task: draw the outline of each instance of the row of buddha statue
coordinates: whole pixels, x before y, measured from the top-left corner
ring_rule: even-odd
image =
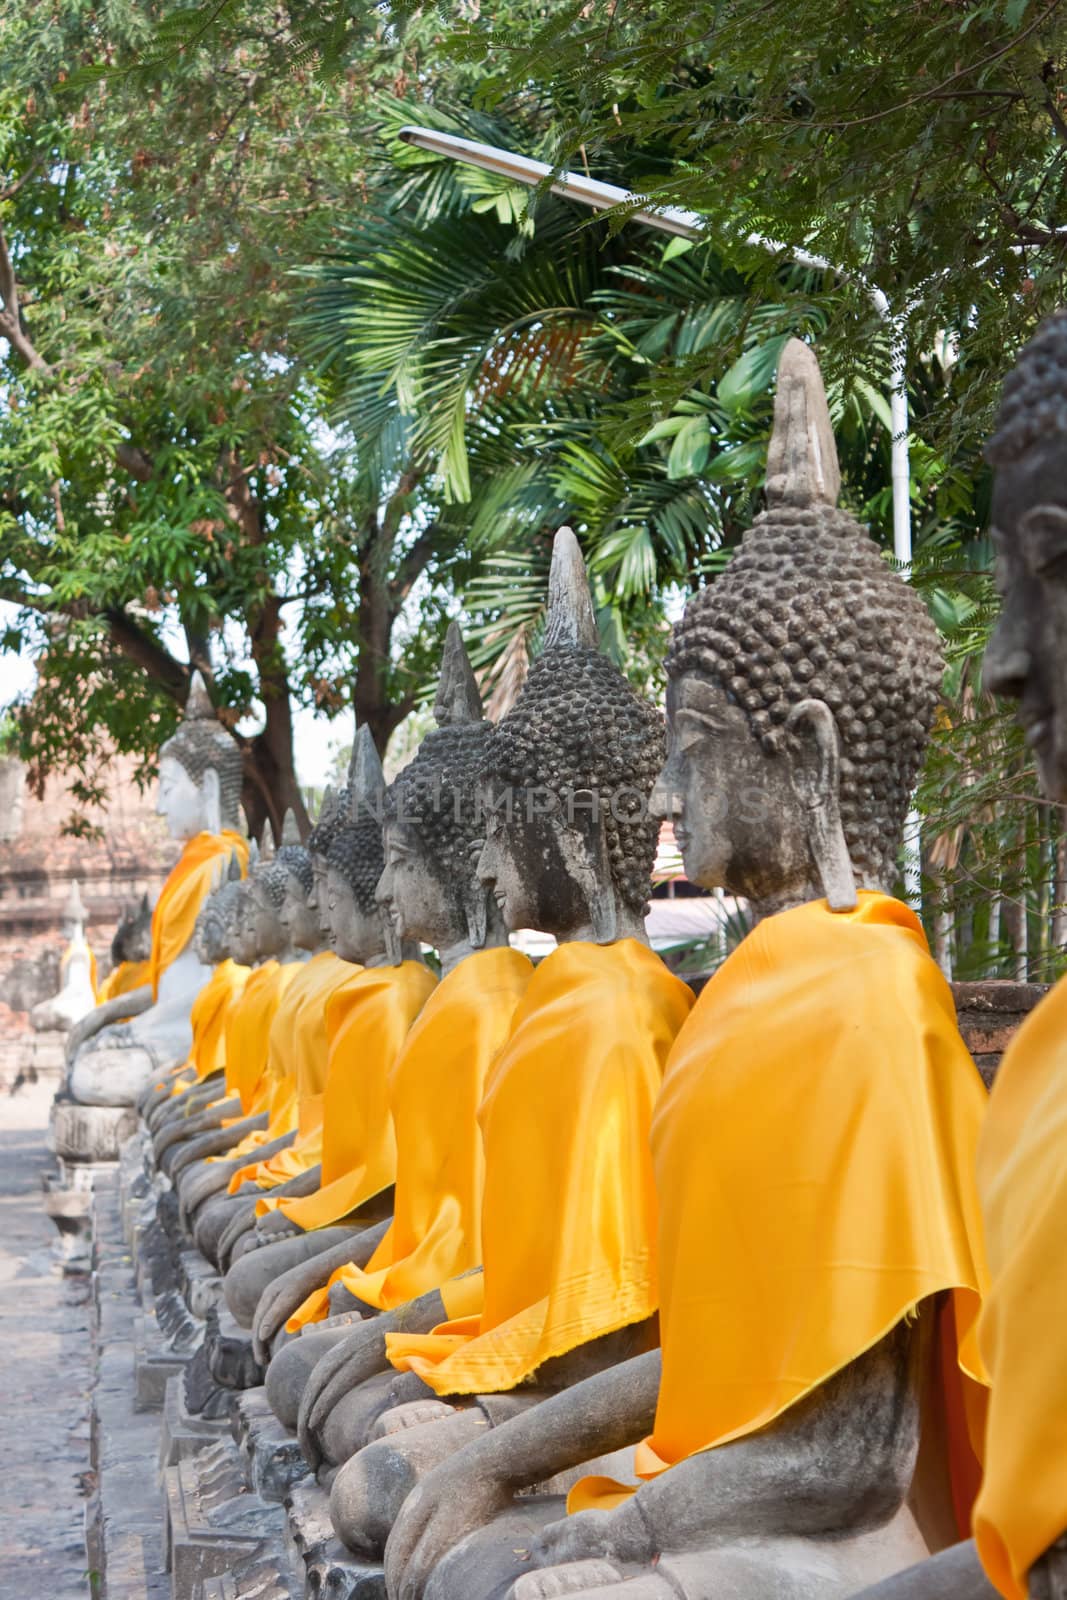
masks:
[[[667,726],[602,653],[579,545],[566,528],[554,540],[544,644],[511,711],[491,726],[456,626],[448,632],[432,732],[390,785],[366,727],[358,730],[346,789],[328,797],[306,840],[289,823],[274,855],[253,860],[237,826],[241,758],[196,682],[182,726],[160,753],[160,808],[185,847],[154,911],[146,965],[72,1044],[69,1095],[81,1104],[138,1105],[186,1235],[218,1269],[272,1406],[327,1489],[335,1533],[357,1556],[383,1560],[390,1600],[536,1600],[567,1593],[607,1600],[828,1600],[848,1596],[1067,1596],[1067,1390],[1060,1319],[1067,1288],[1059,1220],[1067,1214],[1067,1063],[1060,1069],[1067,990],[1054,990],[1012,1043],[989,1105],[916,913],[892,894],[905,819],[938,703],[943,661],[926,606],[843,509],[831,422],[815,357],[793,340],[781,360],[764,509],[721,576],[691,596],[668,655]],[[992,445],[1003,613],[985,668],[990,689],[1019,699],[1049,797],[1067,799],[1067,316],[1059,317],[1023,353]],[[695,997],[648,946],[643,926],[660,824],[670,818],[690,881],[747,899],[754,927]],[[535,967],[508,942],[523,927],[554,935],[557,947]]]

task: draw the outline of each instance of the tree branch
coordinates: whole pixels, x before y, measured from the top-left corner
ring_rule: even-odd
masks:
[[[120,607],[102,609],[98,614],[107,622],[111,639],[118,649],[164,688],[180,704],[184,704],[189,682],[189,671],[148,633],[144,631],[128,613]]]
[[[149,481],[153,475],[154,467],[152,460],[140,447],[124,441],[116,445],[115,458],[118,465],[138,481],[144,483]]]
[[[390,608],[394,615],[401,609],[415,583],[424,571],[436,552],[439,531],[435,522],[431,523],[401,559],[396,572],[389,584]]]
[[[16,352],[29,368],[46,373],[51,371],[49,365],[38,352],[23,325],[16,274],[5,234],[0,224],[0,336],[6,338]]]

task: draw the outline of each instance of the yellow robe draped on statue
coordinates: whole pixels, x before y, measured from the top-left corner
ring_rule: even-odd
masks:
[[[151,982],[150,960],[138,962],[123,961],[109,973],[97,990],[97,1004],[102,1004],[146,986]]]
[[[304,1231],[334,1224],[390,1186],[396,1176],[396,1142],[388,1104],[388,1075],[415,1019],[437,981],[422,962],[404,961],[399,965],[368,968],[342,986],[328,1002],[327,1029],[331,1040],[327,1083],[324,1091],[320,1188],[312,1195],[296,1198],[267,1196],[257,1204],[259,1214],[276,1208]]]
[[[227,1095],[239,1094],[243,1117],[252,1114],[257,1102],[267,1063],[270,1028],[282,997],[299,968],[269,960],[253,970],[246,981],[242,995],[228,1011],[224,1026],[226,1085]]]
[[[251,970],[228,958],[215,966],[212,976],[199,992],[193,1004],[190,1016],[193,1038],[189,1056],[182,1071],[192,1068],[195,1078],[181,1078],[170,1092],[173,1098],[226,1066],[225,1027],[230,1008],[240,999]]]
[[[267,1129],[251,1135],[238,1148],[238,1153],[252,1153],[257,1147],[290,1133],[307,1133],[320,1124],[328,1055],[326,1008],[331,995],[352,975],[352,966],[330,951],[321,951],[299,966],[280,1002],[270,1029],[266,1078],[270,1121]],[[229,1189],[232,1194],[253,1177],[260,1163],[254,1159],[231,1177]]]
[[[345,976],[329,998],[324,1011],[324,1025],[326,1041],[325,1078],[322,1094],[308,1098],[305,1126],[293,1143],[269,1158],[256,1164],[250,1179],[265,1191],[275,1188],[304,1173],[322,1162],[322,1123],[325,1098],[325,1085],[329,1079],[336,1035],[341,1028],[345,1013],[345,1002],[339,997],[365,969],[360,964],[344,961]],[[259,1208],[261,1213],[270,1208]]]
[[[514,1387],[546,1361],[651,1315],[656,1310],[655,1231],[656,1205],[648,1135],[652,1110],[671,1045],[693,1002],[692,992],[647,947],[629,938],[607,946],[571,941],[542,961],[516,1011],[511,1034],[490,1072],[479,1116],[487,1158],[482,1223],[484,1284],[481,1314],[448,1321],[428,1335],[387,1334],[389,1360],[399,1370],[413,1370],[440,1395],[503,1391]]]
[[[247,873],[248,841],[234,831],[224,830],[219,834],[200,832],[186,842],[181,855],[165,881],[153,913],[151,927],[152,943],[149,961],[149,975],[154,997],[158,998],[160,976],[188,945],[200,910],[206,897],[224,879],[232,853],[237,855],[242,877]]]
[[[697,1452],[735,1440],[766,1425],[876,1343],[929,1296],[952,1291],[954,1316],[944,1318],[956,1404],[947,1398],[956,1513],[964,1537],[977,1476],[986,1395],[974,1331],[986,1278],[974,1164],[986,1093],[958,1031],[951,991],[929,953],[921,925],[909,907],[880,893],[861,892],[855,912],[831,913],[823,899],[762,920],[709,981],[671,1053],[651,1130],[659,1204],[662,1376],[654,1434],[637,1448],[636,1473],[648,1478]],[[602,1480],[592,1479],[572,1490],[571,1510],[593,1503]]]
[[[1062,980],[1029,1016],[1010,1044],[998,1069],[979,1149],[978,1171],[992,1281],[982,1313],[978,1339],[992,1379],[984,1479],[975,1511],[974,1530],[983,1566],[992,1583],[1009,1600],[1027,1600],[1027,1571],[1049,1546],[1067,1531],[1067,1088],[1067,980]]]
[[[517,951],[504,947],[475,951],[454,968],[429,997],[410,1032],[389,1076],[388,1091],[397,1144],[395,1208],[392,1224],[364,1270],[350,1265],[336,1271],[325,1288],[315,1291],[286,1324],[289,1332],[327,1316],[329,1287],[338,1282],[366,1303],[385,1311],[415,1298],[481,1263],[481,1205],[485,1160],[477,1116],[488,1069],[507,1037],[516,1008],[534,972],[530,961]]]

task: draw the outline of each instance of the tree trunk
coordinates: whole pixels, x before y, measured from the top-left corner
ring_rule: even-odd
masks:
[[[1052,945],[1054,951],[1062,951],[1067,943],[1067,836],[1061,834],[1055,844],[1055,877],[1054,900],[1052,918]]]
[[[999,976],[1001,955],[1000,948],[1001,938],[1002,898],[998,887],[993,890],[989,905],[989,918],[988,943],[990,954],[991,976]]]
[[[952,936],[953,921],[951,912],[947,905],[941,904],[935,913],[934,932],[935,936],[934,945],[935,958],[946,979],[951,981],[953,973]]]

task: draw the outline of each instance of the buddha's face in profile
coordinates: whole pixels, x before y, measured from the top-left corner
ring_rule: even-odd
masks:
[[[242,884],[237,902],[231,912],[229,924],[229,943],[231,956],[240,965],[253,966],[259,958],[256,941],[255,926],[249,906],[250,891],[246,884]]]
[[[353,962],[365,962],[373,956],[380,955],[384,948],[384,932],[381,913],[377,908],[369,912],[363,911],[357,900],[354,889],[345,876],[337,867],[330,865],[327,869],[326,893],[331,944],[336,954],[343,959]]]
[[[290,872],[286,878],[283,902],[278,913],[278,919],[289,943],[293,948],[311,951],[317,951],[322,943],[322,934],[319,922],[317,905],[313,907],[299,880]]]
[[[213,966],[225,959],[227,953],[224,943],[224,924],[220,916],[202,917],[198,919],[194,930],[193,947],[198,960],[204,965]]]
[[[193,837],[205,827],[205,809],[204,798],[200,787],[179,761],[172,757],[163,756],[160,763],[156,813],[164,818],[171,837],[182,840]]]
[[[1017,716],[1035,756],[1042,788],[1050,798],[1067,802],[1067,472],[1067,439],[1055,432],[1031,448],[1020,460],[997,468],[992,507],[992,534],[997,554],[997,584],[1002,600],[1002,610],[986,653],[982,676],[987,690],[1017,701]]]
[[[313,884],[307,899],[308,912],[316,920],[320,933],[320,942],[332,943],[329,915],[328,876],[328,866],[323,856],[312,854],[312,864]]]
[[[491,811],[486,819],[485,838],[475,867],[478,879],[490,893],[509,932],[529,928],[549,933],[563,942],[590,921],[589,899],[580,882],[582,823],[588,828],[598,826],[584,813],[574,812],[573,826],[567,818],[562,801],[540,790],[515,790],[510,815],[504,810]]]
[[[285,952],[288,947],[285,930],[281,923],[277,909],[264,886],[253,879],[246,900],[252,938],[259,960],[265,960]]]
[[[398,821],[386,822],[383,836],[385,867],[376,891],[377,901],[384,915],[390,919],[398,937],[421,941],[439,950],[459,942],[465,931],[462,913],[457,910],[459,894],[450,891],[417,830]]]
[[[704,887],[717,888],[758,901],[771,899],[790,887],[809,884],[813,874],[807,822],[791,781],[785,748],[768,754],[742,706],[717,681],[691,673],[670,680],[667,699],[669,756],[652,799],[653,810],[672,821],[688,879]]]

